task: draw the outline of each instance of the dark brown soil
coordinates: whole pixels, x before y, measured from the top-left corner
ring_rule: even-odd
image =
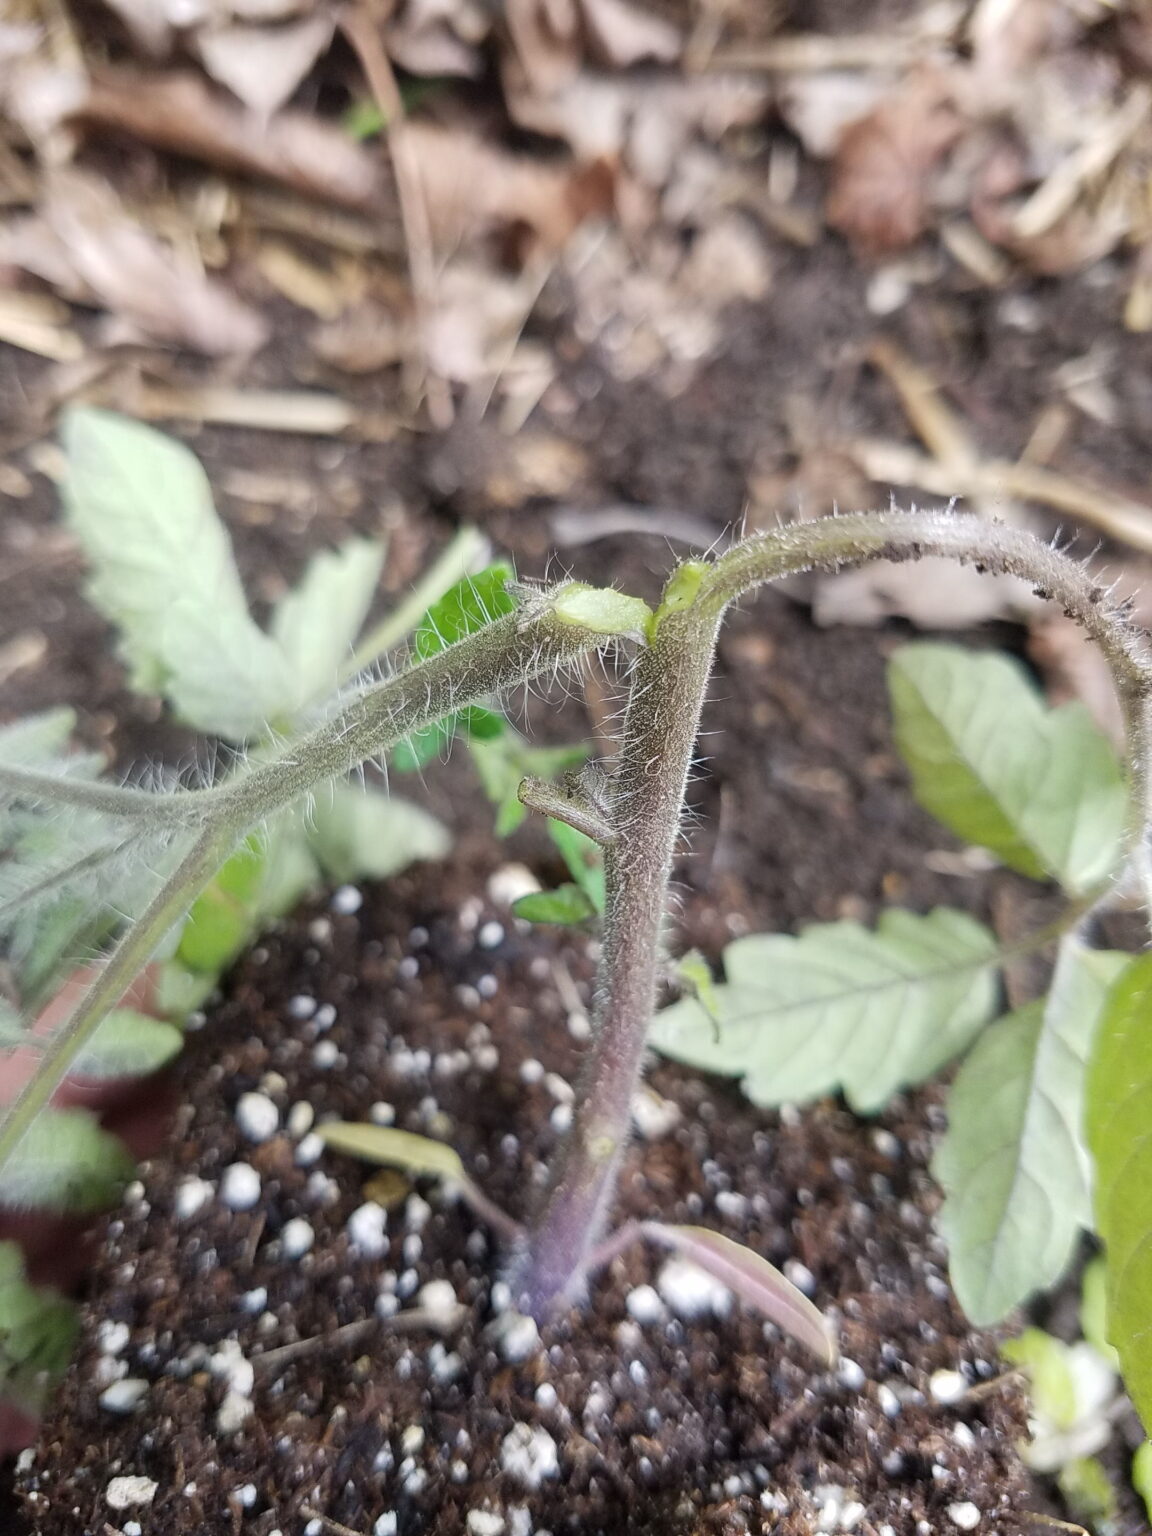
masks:
[[[21,1485],[38,1536],[102,1534],[111,1479],[139,1475],[158,1485],[150,1508],[135,1512],[148,1533],[293,1530],[320,1516],[356,1531],[459,1533],[499,1528],[590,1533],[836,1529],[959,1530],[975,1505],[981,1532],[1020,1532],[1029,1487],[1010,1446],[1023,1427],[1020,1399],[987,1340],[971,1335],[951,1299],[930,1219],[936,1196],[924,1167],[937,1114],[932,1093],[899,1104],[872,1126],[829,1104],[782,1118],[750,1112],[730,1088],[658,1066],[650,1087],[682,1112],[675,1129],[635,1143],[621,1184],[620,1214],[706,1222],[774,1260],[805,1265],[818,1300],[839,1316],[845,1365],[826,1375],[749,1315],[632,1322],[627,1299],[656,1278],[660,1261],[633,1251],[594,1288],[590,1309],[544,1330],[541,1348],[521,1360],[501,1344],[490,1243],[468,1214],[424,1189],[432,1214],[398,1178],[370,1187],[390,1206],[387,1253],[371,1260],[351,1252],[345,1223],[366,1196],[364,1169],[330,1153],[301,1168],[286,1130],[254,1148],[237,1129],[238,1096],[263,1088],[285,1116],[301,1100],[323,1114],[364,1117],[378,1100],[394,1106],[397,1125],[451,1138],[492,1197],[523,1216],[557,1138],[557,1113],[578,1057],[558,970],[587,997],[588,945],[521,928],[485,890],[492,867],[487,850],[372,890],[354,917],[316,909],[262,945],[237,970],[225,1006],[193,1040],[180,1068],[188,1101],[169,1158],[142,1170],[142,1187],[115,1220],[94,1277],[88,1343]],[[224,1389],[211,1360],[230,1339],[255,1369],[254,1415],[230,1438],[218,1428]],[[120,1360],[149,1390],[137,1415],[120,1419],[99,1405],[109,1378],[99,1342],[106,1323],[129,1325]],[[217,1197],[216,1180],[236,1160],[259,1171],[264,1197],[253,1212],[229,1212]],[[447,1280],[462,1309],[442,1330],[419,1325],[420,1287]],[[928,1379],[935,1370],[961,1371],[973,1389],[951,1407],[934,1400]],[[304,1258],[285,1258],[277,1238],[295,1217],[311,1223],[316,1245]],[[202,1210],[174,1220],[178,1190],[192,1177],[214,1185]],[[546,1476],[521,1472],[511,1442],[534,1435]],[[335,1012],[331,1027],[300,1018],[302,995]],[[373,1323],[374,1311],[382,1284],[400,1309]]]

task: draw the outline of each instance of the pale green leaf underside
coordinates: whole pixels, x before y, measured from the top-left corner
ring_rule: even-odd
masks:
[[[0,1174],[0,1206],[62,1212],[88,1213],[102,1210],[115,1201],[123,1184],[132,1176],[133,1163],[120,1140],[100,1127],[94,1115],[79,1109],[49,1109],[38,1114]]]
[[[183,1043],[182,1032],[172,1025],[130,1009],[116,1009],[105,1018],[89,1045],[76,1059],[71,1073],[77,1077],[97,1080],[148,1076],[172,1060],[179,1052]]]
[[[956,1294],[972,1322],[981,1326],[999,1321],[1031,1294],[1052,1287],[1068,1266],[1080,1228],[1091,1224],[1087,1155],[1081,1133],[1085,1066],[1107,988],[1126,962],[1122,954],[1090,950],[1071,937],[1062,944],[1049,995],[997,1021],[981,1036],[959,1072],[949,1097],[949,1129],[934,1159],[934,1172],[947,1194],[937,1222],[950,1248],[950,1274]]]
[[[977,654],[951,646],[921,642],[903,647],[893,658],[887,670],[896,741],[911,771],[916,797],[923,806],[962,838],[990,849],[1008,866],[1035,878],[1053,877],[1073,894],[1093,888],[1108,876],[1120,857],[1128,798],[1122,768],[1111,746],[1079,703],[1049,709],[1016,661],[998,654]]]
[[[294,690],[289,666],[278,644],[260,630],[251,617],[235,565],[228,533],[217,516],[206,476],[198,461],[183,445],[138,423],[98,410],[76,407],[65,416],[63,439],[70,467],[62,492],[68,519],[90,563],[89,596],[120,631],[122,654],[130,667],[133,688],[162,694],[189,724],[237,742],[250,739],[289,708]]]
[[[1130,964],[1115,985],[1106,1003],[1088,1078],[1087,1133],[1095,1165],[1096,1228],[1106,1247],[1108,1340],[1118,1351],[1126,1387],[1148,1431],[1152,1428],[1152,1090],[1152,955],[1144,955]]]
[[[740,938],[724,950],[726,982],[713,988],[714,1019],[696,1000],[684,999],[659,1013],[651,1026],[650,1043],[662,1053],[699,1069],[741,1077],[748,1097],[762,1106],[803,1100],[842,1089],[851,1105],[862,1113],[876,1112],[901,1085],[924,1080],[965,1047],[996,1010],[998,950],[993,934],[965,914],[940,907],[925,917],[894,909],[883,914],[874,933],[850,922],[813,926],[798,937],[779,935]]]
[[[279,601],[272,616],[270,631],[286,658],[294,682],[294,705],[298,709],[334,694],[348,667],[356,641],[369,610],[380,576],[386,549],[380,542],[353,538],[334,551],[320,551],[310,562],[299,584]]]
[[[390,797],[380,790],[343,783],[333,783],[319,788],[309,820],[309,844],[328,877],[336,881],[387,877],[416,860],[442,858],[451,844],[446,829],[427,812],[407,801]]]
[[[329,1122],[318,1126],[318,1133],[327,1145],[338,1151],[372,1162],[388,1166],[399,1166],[414,1174],[431,1176],[453,1181],[463,1181],[465,1176],[460,1156],[449,1145],[413,1133],[366,1123],[342,1122]]]

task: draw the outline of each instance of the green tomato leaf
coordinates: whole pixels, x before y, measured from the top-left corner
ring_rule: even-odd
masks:
[[[149,1076],[173,1059],[183,1047],[182,1032],[170,1024],[131,1009],[116,1009],[104,1019],[89,1045],[81,1052],[70,1070],[70,1075],[96,1080]]]
[[[553,842],[560,852],[574,880],[587,897],[596,913],[603,914],[605,902],[605,881],[602,849],[596,841],[569,824],[553,818],[548,818],[548,831]]]
[[[514,915],[526,921],[540,924],[577,925],[596,915],[596,909],[587,894],[576,884],[565,884],[553,890],[530,893],[517,899],[512,906]]]
[[[176,956],[183,965],[194,971],[217,975],[240,953],[247,943],[255,925],[265,863],[266,848],[259,836],[254,833],[227,861],[193,904],[180,935]]]
[[[195,457],[181,443],[126,418],[86,407],[71,409],[64,418],[63,439],[70,469],[63,490],[66,514],[91,566],[87,592],[93,602],[120,630],[120,651],[130,670],[130,686],[141,692],[162,694],[187,723],[235,742],[248,741],[291,708],[295,684],[282,650],[252,620],[234,562],[230,539],[215,510],[207,478]]]
[[[1086,1265],[1081,1283],[1080,1328],[1085,1339],[1117,1373],[1120,1369],[1119,1358],[1107,1339],[1107,1267],[1103,1255],[1098,1255]]]
[[[377,541],[353,538],[334,551],[323,551],[312,558],[299,584],[282,598],[274,610],[270,625],[271,634],[282,650],[294,680],[296,709],[332,696],[346,674],[354,646],[372,602],[385,557],[385,547]]]
[[[1145,1440],[1134,1453],[1131,1469],[1131,1479],[1133,1487],[1142,1499],[1150,1522],[1152,1522],[1152,1440]]]
[[[1048,708],[1020,665],[1008,657],[939,644],[919,643],[902,647],[889,663],[888,678],[897,745],[910,769],[916,797],[923,806],[962,838],[990,849],[1008,866],[1034,878],[1054,877],[1072,894],[1090,890],[1107,878],[1121,854],[1128,794],[1122,767],[1110,744],[1079,703]]]
[[[40,1112],[0,1173],[0,1206],[56,1212],[94,1213],[115,1203],[125,1182],[133,1175],[134,1164],[121,1140],[101,1128],[95,1116],[82,1109],[48,1109]]]
[[[39,1412],[70,1361],[79,1331],[77,1308],[54,1290],[31,1286],[26,1282],[22,1255],[17,1243],[0,1242],[0,1396],[34,1415]]]
[[[1058,1488],[1071,1515],[1095,1531],[1107,1530],[1115,1519],[1117,1508],[1116,1496],[1109,1473],[1097,1457],[1078,1457],[1061,1468],[1057,1477]]]
[[[741,1077],[745,1093],[758,1105],[806,1100],[841,1089],[854,1109],[865,1114],[877,1112],[900,1086],[925,1080],[964,1048],[991,1017],[996,1006],[999,951],[993,934],[962,912],[942,907],[923,917],[896,909],[883,913],[874,933],[851,921],[810,927],[799,936],[752,936],[732,942],[724,952],[726,982],[713,988],[714,1019],[695,999],[682,999],[655,1015],[649,1041],[662,1054],[702,1070]]]
[[[1029,1296],[1056,1284],[1071,1259],[1081,1227],[1091,1225],[1088,1158],[1081,1134],[1085,1072],[1090,1049],[1109,985],[1124,967],[1126,955],[1090,950],[1072,936],[1062,942],[1048,997],[1018,1010],[992,1025],[979,1039],[960,1070],[949,1097],[949,1129],[937,1151],[932,1169],[947,1194],[937,1222],[950,1250],[950,1278],[966,1314],[977,1327],[998,1322]]]
[[[1097,1232],[1105,1244],[1107,1268],[1107,1337],[1118,1353],[1125,1384],[1147,1430],[1152,1421],[1152,1199],[1152,953],[1133,960],[1116,981],[1106,1002],[1088,1074],[1086,1126],[1095,1166],[1094,1200]]]
[[[523,778],[531,776],[550,779],[586,760],[588,747],[540,748],[530,747],[523,737],[506,725],[503,733],[495,739],[482,740],[472,737],[468,745],[486,794],[497,807],[495,831],[498,837],[506,837],[521,824],[527,813],[517,794]]]
[[[1039,1328],[1029,1327],[1019,1335],[1002,1342],[1001,1352],[1005,1359],[1021,1368],[1028,1377],[1032,1406],[1055,1430],[1066,1431],[1075,1424],[1079,1415],[1078,1394],[1068,1345]]]
[[[414,652],[422,660],[438,653],[451,644],[479,630],[495,619],[516,609],[516,600],[506,589],[513,576],[512,567],[498,562],[473,576],[465,577],[446,592],[428,611],[413,637]]]
[[[381,790],[339,782],[324,786],[317,791],[309,832],[310,846],[328,878],[340,882],[364,878],[383,879],[417,860],[442,858],[447,851],[451,841],[443,826],[425,811],[411,803],[388,796]]]

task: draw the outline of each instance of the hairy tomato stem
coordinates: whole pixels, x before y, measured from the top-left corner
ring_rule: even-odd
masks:
[[[1150,809],[1149,743],[1152,739],[1152,648],[1083,567],[1026,532],[951,513],[894,512],[853,514],[793,524],[738,543],[710,568],[694,561],[673,574],[648,629],[649,643],[630,680],[621,752],[606,798],[614,838],[605,845],[606,906],[590,1050],[578,1083],[573,1123],[558,1153],[540,1211],[515,1255],[509,1276],[519,1304],[539,1318],[580,1295],[613,1196],[662,969],[660,940],[683,797],[720,623],[729,604],[761,585],[807,570],[834,572],[885,559],[898,561],[940,555],[1025,579],[1075,618],[1104,651],[1124,708],[1134,780],[1132,840],[1144,837]]]

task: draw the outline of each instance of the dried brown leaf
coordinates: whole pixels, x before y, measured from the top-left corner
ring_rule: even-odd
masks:
[[[684,43],[679,29],[664,17],[640,9],[622,0],[579,0],[581,16],[589,53],[600,63],[613,68],[623,68],[643,62],[671,63],[679,58]]]
[[[338,129],[304,113],[284,111],[266,123],[211,88],[202,79],[192,74],[111,70],[95,76],[89,94],[73,113],[74,121],[89,127],[112,129],[156,146],[233,171],[269,178],[325,200],[356,207],[372,204],[381,184],[379,163],[369,150],[353,142]]]
[[[372,300],[364,300],[336,319],[315,329],[310,336],[311,349],[326,363],[347,373],[359,375],[378,372],[403,360],[411,351],[414,341],[411,327],[390,310]]]
[[[120,18],[133,40],[144,53],[155,59],[164,59],[170,54],[173,42],[174,26],[199,22],[207,13],[207,5],[198,16],[195,1],[182,18],[170,0],[104,0],[105,5]]]
[[[558,250],[587,215],[610,207],[611,187],[607,177],[590,177],[588,169],[549,163],[533,158],[513,155],[467,132],[407,120],[393,129],[393,139],[401,139],[415,174],[434,244],[441,253],[450,253],[489,233],[519,227],[530,230],[544,249]]]
[[[631,77],[583,74],[548,96],[535,93],[514,69],[505,69],[505,93],[510,114],[520,126],[566,141],[579,160],[621,159],[647,187],[662,187],[671,176],[684,149],[696,136],[716,141],[733,128],[759,122],[771,97],[767,83],[743,76],[705,75],[690,77]]]
[[[58,169],[46,175],[41,211],[12,227],[0,247],[0,257],[31,271],[73,298],[98,304],[152,340],[181,344],[211,355],[248,353],[262,345],[267,331],[262,319],[219,283],[206,277],[195,263],[165,245],[128,212],[108,183],[74,169]]]
[[[829,158],[835,153],[847,128],[873,112],[893,86],[893,76],[879,71],[831,70],[818,73],[797,73],[781,81],[778,90],[777,105],[783,119],[801,141],[808,153],[818,158]]]
[[[930,177],[940,160],[959,138],[963,124],[956,105],[954,82],[946,71],[929,65],[908,75],[895,93],[872,112],[844,132],[835,158],[831,188],[826,207],[827,220],[864,252],[874,254],[905,248],[919,237],[928,225]]]
[[[483,72],[484,62],[480,47],[490,32],[491,18],[486,9],[475,0],[408,0],[386,30],[389,55],[404,69],[418,75],[475,77]]]
[[[335,26],[329,16],[315,15],[277,27],[236,25],[196,33],[195,47],[208,73],[261,118],[269,119],[291,96],[331,42]]]

